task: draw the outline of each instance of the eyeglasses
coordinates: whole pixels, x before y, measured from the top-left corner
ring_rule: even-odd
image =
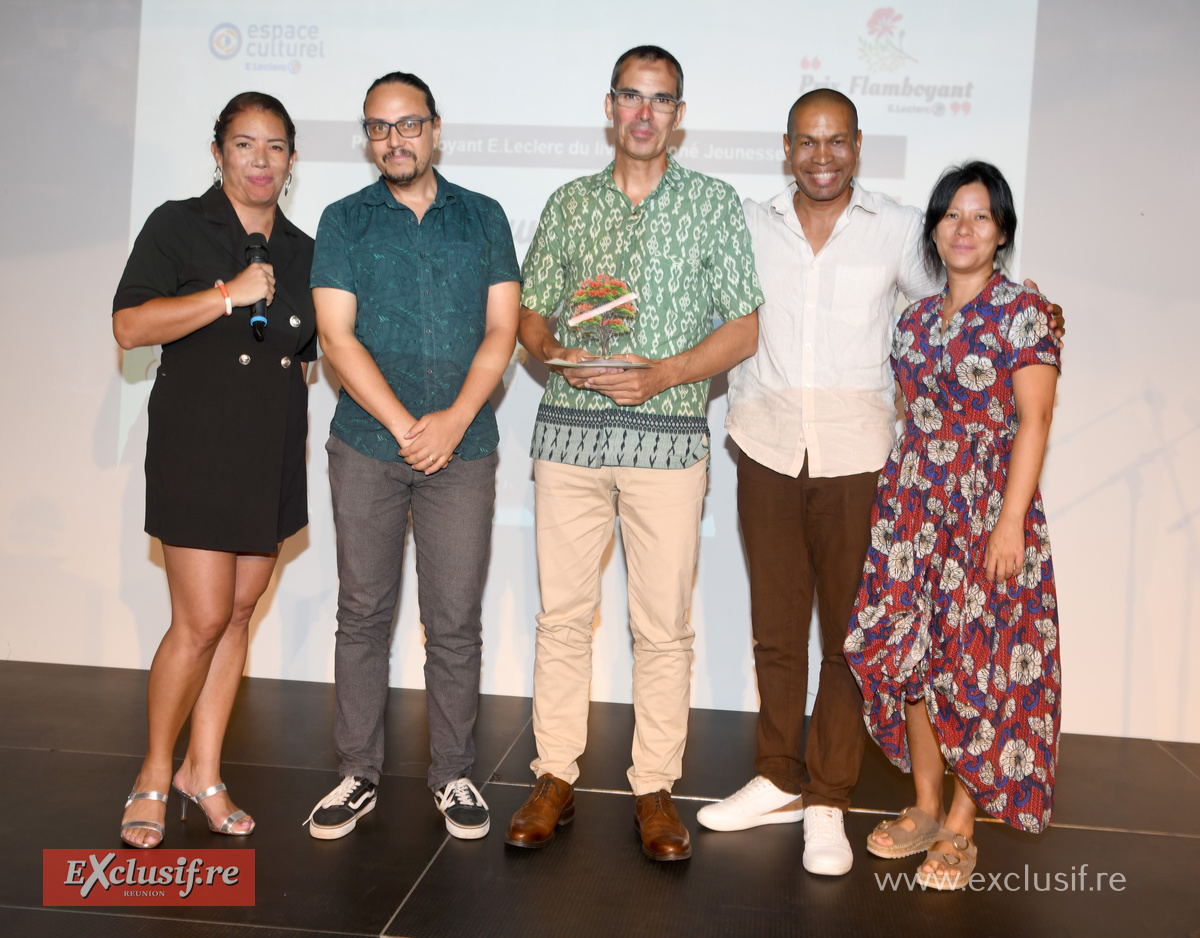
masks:
[[[425,118],[409,118],[394,122],[388,122],[380,120],[364,121],[362,127],[368,138],[373,141],[382,141],[388,139],[393,127],[402,138],[415,138],[420,136],[425,122],[436,120],[436,116]]]
[[[647,96],[631,91],[620,91],[610,88],[610,92],[617,106],[623,109],[640,109],[645,101],[649,101],[652,110],[661,113],[673,113],[680,103],[680,99],[664,95]]]

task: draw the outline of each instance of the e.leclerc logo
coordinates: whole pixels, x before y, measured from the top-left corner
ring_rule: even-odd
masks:
[[[324,40],[317,25],[301,23],[256,23],[245,26],[243,39],[243,30],[233,23],[221,23],[214,27],[209,38],[209,49],[220,60],[230,60],[241,53],[245,59],[244,68],[248,71],[281,71],[296,74],[301,70],[304,61],[325,58]]]
[[[233,58],[240,51],[242,44],[241,32],[236,25],[229,23],[220,23],[210,32],[209,45],[211,53],[219,59],[226,60]]]

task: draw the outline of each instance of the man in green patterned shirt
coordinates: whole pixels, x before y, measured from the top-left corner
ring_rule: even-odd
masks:
[[[706,413],[709,379],[754,353],[757,343],[757,307],[762,301],[744,218],[736,192],[724,182],[682,168],[667,152],[669,138],[684,116],[682,68],[671,54],[656,46],[639,46],[617,60],[605,109],[615,131],[616,160],[602,172],[564,185],[548,201],[524,264],[520,341],[539,362],[555,361],[539,408],[533,443],[538,563],[542,605],[537,628],[533,719],[538,755],[531,766],[539,781],[509,825],[509,844],[540,848],[574,815],[573,788],[585,742],[590,688],[592,623],[600,594],[601,557],[620,514],[628,570],[630,626],[634,637],[633,695],[636,725],[630,778],[644,854],[658,861],[690,857],[690,838],[669,797],[681,769],[689,707],[693,633],[688,621],[710,444]],[[593,355],[568,324],[571,295],[585,282],[602,273],[623,281],[638,294],[636,319],[619,357],[638,367],[579,367]]]

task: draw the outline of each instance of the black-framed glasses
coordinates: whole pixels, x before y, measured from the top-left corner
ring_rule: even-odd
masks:
[[[373,141],[382,141],[388,139],[393,127],[402,138],[415,138],[420,136],[425,122],[433,121],[437,117],[427,117],[425,118],[408,118],[395,122],[388,122],[380,120],[363,120],[362,127],[367,137]]]
[[[653,110],[660,113],[673,113],[680,103],[680,99],[665,95],[658,95],[646,96],[637,92],[625,90],[620,91],[610,88],[610,92],[617,106],[624,109],[640,109],[647,100]]]

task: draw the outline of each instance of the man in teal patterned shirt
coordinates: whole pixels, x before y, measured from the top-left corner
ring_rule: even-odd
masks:
[[[690,838],[669,797],[681,769],[689,706],[693,632],[688,622],[710,443],[706,414],[709,379],[754,353],[757,343],[757,307],[762,302],[745,222],[735,190],[718,180],[682,168],[667,152],[669,138],[684,116],[682,68],[671,54],[656,46],[639,46],[617,60],[605,109],[615,131],[616,160],[601,173],[569,182],[549,199],[524,264],[519,340],[538,361],[566,361],[552,367],[533,438],[538,564],[542,606],[537,629],[533,715],[538,754],[531,767],[539,780],[509,825],[508,844],[540,848],[574,815],[573,788],[585,742],[590,687],[592,622],[599,599],[601,557],[620,514],[628,570],[630,626],[634,637],[633,695],[636,724],[630,779],[644,854],[658,861],[690,857]],[[570,297],[582,283],[603,273],[623,281],[638,294],[636,318],[620,359],[645,367],[577,367],[593,356],[567,324]],[[559,319],[556,339],[550,319]]]
[[[426,653],[425,677],[431,762],[427,780],[449,832],[462,840],[484,837],[491,826],[487,804],[469,777],[475,753],[472,735],[479,698],[482,594],[490,549],[498,433],[489,399],[511,357],[518,320],[519,273],[509,225],[497,201],[448,182],[431,165],[442,125],[430,87],[412,73],[392,72],[375,81],[364,100],[363,129],[381,179],[326,208],[319,225],[311,277],[320,342],[342,386],[327,446],[339,579],[335,656],[336,716],[334,731],[341,783],[318,802],[309,819],[309,834],[322,840],[346,836],[375,805],[383,761],[390,644],[410,510]]]

